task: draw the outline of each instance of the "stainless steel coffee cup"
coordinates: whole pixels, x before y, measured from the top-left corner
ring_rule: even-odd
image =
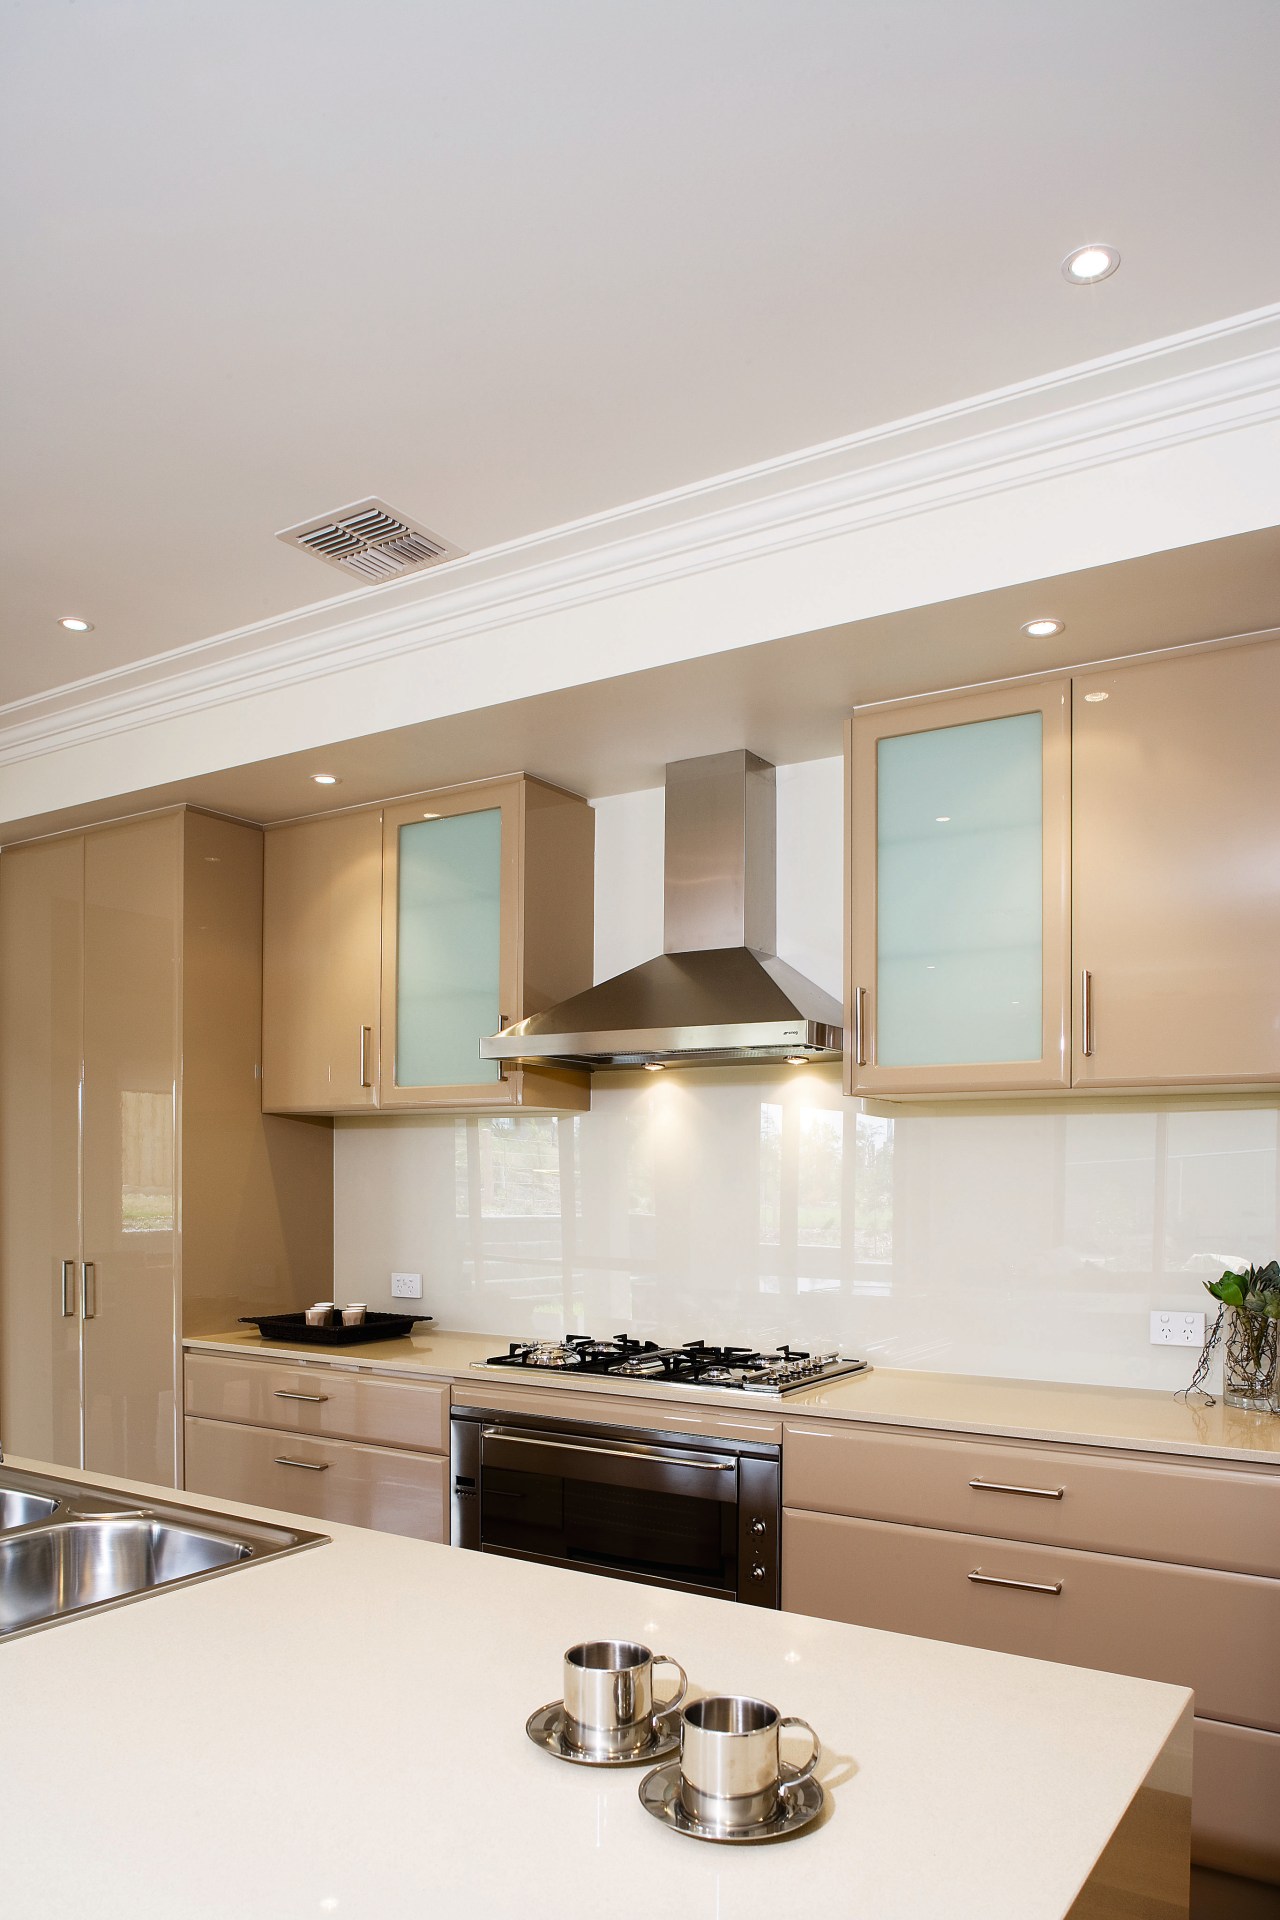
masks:
[[[680,1799],[689,1817],[706,1826],[741,1828],[770,1819],[779,1811],[780,1796],[810,1778],[821,1758],[821,1745],[810,1724],[794,1716],[784,1717],[770,1703],[750,1697],[722,1695],[703,1698],[686,1707],[681,1722]],[[801,1727],[812,1740],[812,1755],[799,1769],[781,1760],[779,1741],[783,1729]]]
[[[621,1755],[639,1752],[651,1742],[656,1718],[680,1706],[687,1690],[687,1676],[679,1663],[640,1644],[603,1639],[570,1647],[564,1657],[564,1689],[565,1737],[585,1753]],[[659,1666],[671,1666],[679,1676],[679,1689],[670,1699],[654,1702],[653,1669]]]

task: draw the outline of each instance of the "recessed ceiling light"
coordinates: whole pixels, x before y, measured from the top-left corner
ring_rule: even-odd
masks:
[[[1059,619],[1048,617],[1042,617],[1024,623],[1020,629],[1023,634],[1035,639],[1054,637],[1065,631],[1065,622]]]
[[[338,777],[327,773],[318,773],[311,776],[314,783],[324,786],[331,786],[339,783]]]
[[[82,633],[93,631],[93,623],[78,617],[64,617],[58,622],[64,629],[71,632]]]
[[[1120,254],[1116,248],[1100,243],[1089,243],[1071,251],[1060,264],[1063,275],[1071,284],[1093,284],[1112,275],[1120,265]]]
[[[1104,691],[1095,691],[1084,694],[1084,697],[1087,703],[1097,703],[1105,701],[1109,698],[1108,693]]]
[[[952,816],[935,816],[935,822],[941,824],[950,822]]]

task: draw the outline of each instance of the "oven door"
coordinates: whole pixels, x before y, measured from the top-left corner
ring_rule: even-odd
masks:
[[[479,1423],[479,1547],[484,1551],[602,1572],[688,1591],[736,1599],[738,1591],[738,1456],[733,1450],[661,1444],[610,1431],[537,1429],[494,1419]]]

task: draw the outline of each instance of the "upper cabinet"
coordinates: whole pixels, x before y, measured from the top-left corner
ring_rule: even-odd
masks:
[[[869,710],[854,716],[848,730],[850,919],[846,1086],[849,1093],[928,1096],[1090,1088],[1227,1087],[1280,1084],[1280,787],[1269,773],[1275,717],[1280,711],[1280,644],[1270,642],[1148,659],[1115,669]]]
[[[584,1109],[590,1102],[585,1074],[557,1069],[502,1069],[479,1058],[479,1038],[591,985],[593,966],[594,815],[587,801],[525,776],[512,776],[268,831],[264,944],[264,1108],[284,1112],[348,1113],[379,1109]]]
[[[1072,1083],[1082,1087],[1275,1085],[1280,1082],[1280,782],[1276,767],[1276,734],[1280,719],[1280,642],[1262,642],[1146,661],[1075,677],[1073,747],[1075,772],[1072,937],[1077,1013],[1073,1041]]]
[[[1067,1036],[1069,982],[1067,948],[1070,841],[1070,685],[1062,680],[879,708],[854,716],[848,734],[851,915],[845,1087],[859,1094],[1060,1089],[1068,1085]]]

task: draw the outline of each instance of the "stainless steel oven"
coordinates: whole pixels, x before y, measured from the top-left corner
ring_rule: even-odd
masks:
[[[452,1414],[452,1538],[455,1545],[511,1557],[535,1560],[773,1608],[779,1607],[780,1449],[775,1445],[543,1419],[462,1406]]]

